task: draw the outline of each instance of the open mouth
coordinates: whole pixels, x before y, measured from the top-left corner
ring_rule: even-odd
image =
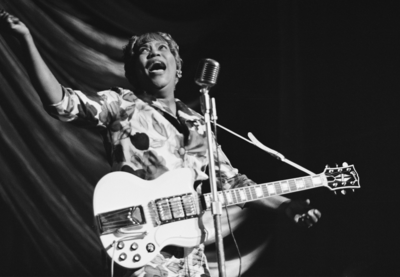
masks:
[[[165,70],[166,69],[166,65],[163,62],[159,61],[154,61],[153,63],[152,61],[148,67],[149,72],[154,73],[161,72]]]

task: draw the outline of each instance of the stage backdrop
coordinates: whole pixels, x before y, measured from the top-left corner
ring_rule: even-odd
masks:
[[[319,224],[308,230],[298,229],[286,218],[268,210],[232,210],[231,219],[242,256],[242,273],[246,276],[381,276],[398,274],[394,250],[399,248],[395,225],[398,221],[397,180],[399,130],[398,94],[400,90],[399,73],[400,20],[398,16],[399,6],[397,1],[224,1],[126,0],[112,1],[62,0],[8,1],[2,0],[0,6],[18,17],[28,26],[43,57],[61,84],[91,94],[114,86],[131,87],[124,77],[121,50],[131,35],[151,31],[169,32],[179,44],[183,61],[183,78],[177,86],[177,97],[199,111],[199,89],[193,80],[198,62],[203,58],[213,58],[221,63],[221,71],[218,82],[211,93],[216,99],[219,123],[246,137],[250,131],[262,142],[313,172],[322,173],[326,164],[354,164],[361,178],[361,189],[344,196],[336,195],[324,188],[287,195],[291,198],[307,198],[324,214]],[[0,276],[109,276],[110,271],[101,252],[101,245],[95,229],[92,208],[92,194],[97,181],[110,170],[101,139],[95,130],[85,130],[57,121],[46,114],[23,66],[23,56],[17,40],[2,33],[0,41],[0,213],[2,220],[0,231],[3,241]],[[276,160],[263,151],[220,129],[217,137],[233,165],[256,182],[266,182],[307,175]],[[237,276],[239,267],[238,255],[231,236],[227,234],[225,241],[228,276]],[[217,276],[214,245],[208,245],[206,250],[214,276]],[[123,274],[123,270],[117,268],[117,275]]]

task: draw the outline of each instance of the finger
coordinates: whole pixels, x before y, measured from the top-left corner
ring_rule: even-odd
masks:
[[[295,217],[295,221],[297,225],[298,224],[300,226],[308,226],[307,217],[306,219],[306,214],[302,214],[302,215],[297,214]]]
[[[0,14],[2,17],[9,16],[9,13],[3,10]]]
[[[320,211],[316,209],[313,209],[314,214],[319,218],[321,218],[322,215]]]
[[[315,223],[318,222],[318,217],[314,214],[314,210],[310,210],[309,212],[308,210],[307,219],[310,220]]]
[[[8,14],[5,12],[3,13],[1,13],[0,16],[1,20],[3,21],[7,19],[8,18]]]
[[[1,18],[0,24],[3,25],[9,25],[11,23],[10,20],[10,15],[7,13],[0,15],[0,20]]]
[[[20,22],[19,18],[13,16],[12,19],[12,23],[15,24],[21,23]]]
[[[303,216],[300,221],[301,226],[305,226],[309,228],[314,224],[314,223],[311,218],[311,217],[307,215],[308,216]]]
[[[308,199],[304,200],[302,200],[298,201],[298,207],[301,211],[302,209],[302,212],[305,212],[311,208],[309,208],[310,204],[310,200]]]
[[[294,220],[297,224],[298,223],[302,220],[303,220],[304,216],[300,215],[301,214],[297,214],[294,216]]]

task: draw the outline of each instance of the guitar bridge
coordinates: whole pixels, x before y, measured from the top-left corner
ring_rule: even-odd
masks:
[[[143,212],[143,208],[140,206],[134,206],[118,210],[100,214],[96,216],[97,224],[101,235],[102,235],[114,232],[122,228],[128,228],[142,225],[146,223]]]

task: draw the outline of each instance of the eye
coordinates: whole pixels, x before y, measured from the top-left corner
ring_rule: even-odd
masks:
[[[159,50],[167,50],[168,48],[168,46],[164,44],[162,44],[159,46]]]
[[[145,47],[141,47],[140,46],[139,51],[140,54],[147,53],[149,52],[149,48]]]

